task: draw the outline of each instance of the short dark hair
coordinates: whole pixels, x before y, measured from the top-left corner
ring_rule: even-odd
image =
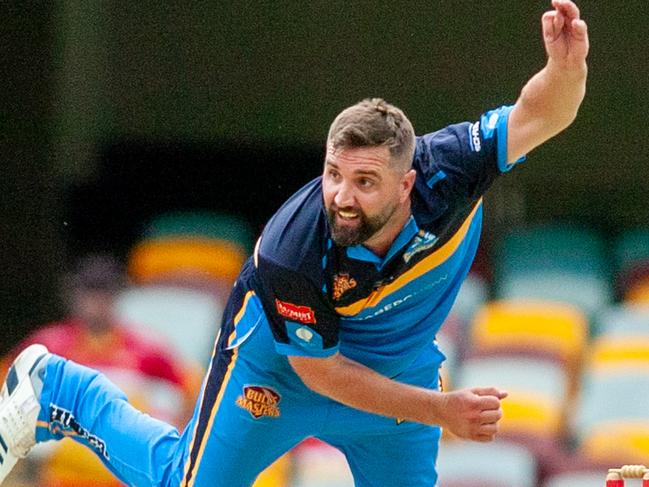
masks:
[[[389,148],[392,159],[406,170],[410,169],[415,149],[415,136],[413,126],[402,110],[380,98],[368,98],[342,111],[335,119],[330,127],[327,139],[327,146],[337,150],[347,148],[384,146]]]
[[[72,270],[68,275],[65,284],[69,290],[88,291],[99,291],[116,292],[122,289],[126,284],[126,279],[125,272],[121,264],[112,256],[108,254],[88,254],[77,260]]]

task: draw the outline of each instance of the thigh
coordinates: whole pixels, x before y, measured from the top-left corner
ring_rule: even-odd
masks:
[[[221,343],[217,348],[218,352],[212,360],[194,416],[185,433],[191,437],[182,474],[181,487],[217,486],[242,487],[251,485],[260,472],[285,452],[321,427],[320,422],[328,403],[306,389],[286,365],[286,360],[275,353],[270,331],[262,315],[250,312],[250,316],[245,314],[238,323],[244,330],[246,320],[250,319],[255,327],[245,331],[246,339],[240,342]]]
[[[403,425],[407,427],[402,431],[389,434],[371,435],[349,438],[343,441],[329,440],[345,454],[354,478],[356,487],[432,487],[437,485],[436,459],[441,432],[440,428],[420,425]]]

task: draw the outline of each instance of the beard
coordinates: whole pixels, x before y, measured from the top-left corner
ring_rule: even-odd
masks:
[[[368,217],[363,211],[358,208],[338,208],[333,204],[327,211],[327,215],[331,231],[332,240],[339,246],[346,247],[362,244],[383,228],[396,211],[397,205],[388,206],[382,213],[372,217]],[[339,210],[353,212],[358,214],[357,218],[358,224],[354,226],[339,225],[337,222],[337,214]]]

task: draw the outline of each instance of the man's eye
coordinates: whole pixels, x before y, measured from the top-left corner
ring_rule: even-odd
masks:
[[[359,186],[364,187],[362,188],[367,188],[371,187],[374,183],[374,181],[370,179],[364,178],[363,178],[359,180]]]

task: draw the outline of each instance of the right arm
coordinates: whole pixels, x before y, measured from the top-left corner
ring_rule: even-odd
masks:
[[[492,440],[497,432],[497,424],[502,416],[500,400],[506,397],[506,393],[493,388],[483,388],[465,389],[446,393],[401,383],[388,378],[336,352],[333,356],[322,358],[289,356],[289,362],[307,387],[320,394],[357,409],[384,416],[408,420],[425,424],[442,426],[461,438],[484,442]]]

